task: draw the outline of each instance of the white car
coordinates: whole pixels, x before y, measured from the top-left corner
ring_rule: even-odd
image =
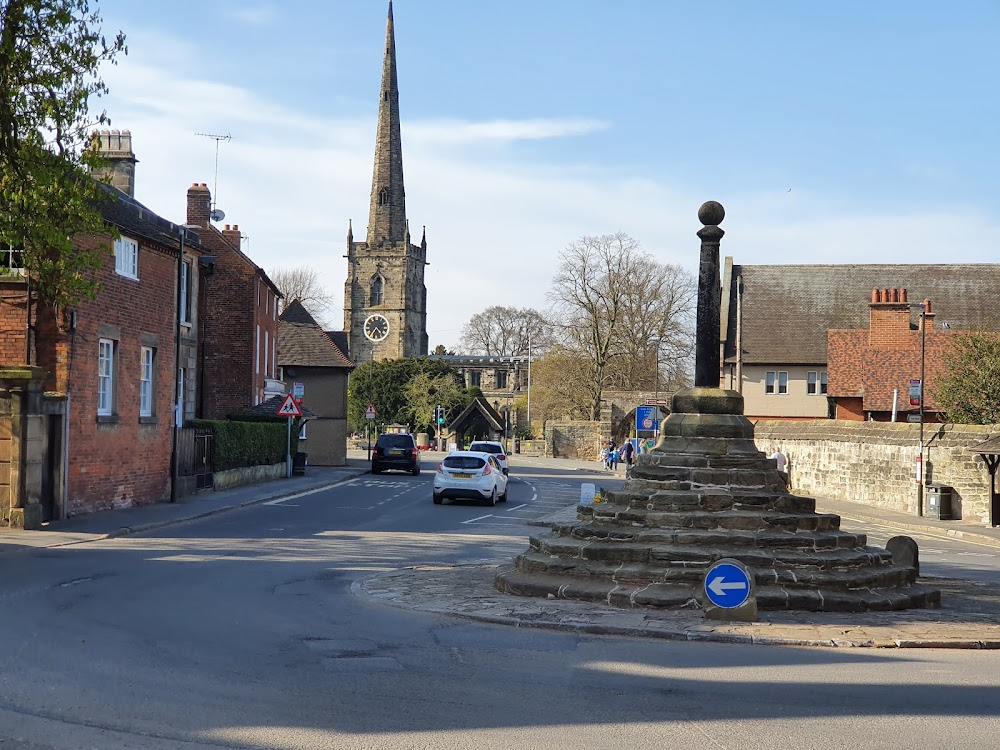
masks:
[[[469,446],[469,451],[474,452],[480,452],[492,454],[496,459],[500,466],[502,471],[505,476],[509,475],[507,454],[501,442],[492,441],[475,441]]]
[[[433,504],[441,504],[444,499],[466,498],[483,500],[490,506],[507,501],[507,479],[495,457],[488,453],[468,451],[460,451],[451,453],[443,459],[436,472],[433,485]]]

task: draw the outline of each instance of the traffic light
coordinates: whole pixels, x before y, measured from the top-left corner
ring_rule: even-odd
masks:
[[[443,406],[438,405],[435,410],[435,415],[437,424],[443,424],[445,420],[445,411]]]

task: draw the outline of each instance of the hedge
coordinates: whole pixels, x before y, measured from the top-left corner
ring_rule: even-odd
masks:
[[[282,463],[286,460],[287,438],[287,420],[275,421],[188,420],[187,427],[212,428],[214,436],[214,471],[221,471],[238,468]],[[291,453],[295,455],[298,445],[299,422],[295,420],[292,426],[292,438]]]

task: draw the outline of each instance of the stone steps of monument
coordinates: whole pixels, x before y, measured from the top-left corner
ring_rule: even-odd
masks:
[[[579,539],[594,540],[624,541],[649,544],[676,544],[722,546],[728,545],[773,548],[827,549],[863,547],[867,545],[867,535],[850,533],[837,530],[821,532],[801,532],[765,529],[759,531],[684,529],[629,527],[594,521],[587,523],[565,523],[553,524],[552,528],[557,534]]]
[[[710,511],[738,510],[742,509],[768,511],[814,512],[816,503],[814,498],[798,496],[785,493],[772,493],[736,490],[728,491],[720,488],[696,489],[681,487],[667,487],[650,494],[629,490],[606,490],[602,495],[602,501],[610,505],[633,509],[672,512],[681,512],[701,510]]]
[[[526,574],[559,575],[597,579],[604,578],[620,584],[643,585],[654,583],[684,584],[702,587],[705,573],[719,558],[709,561],[690,561],[676,567],[665,567],[636,562],[622,563],[599,560],[584,560],[554,557],[538,552],[526,552],[516,557],[516,570]],[[870,567],[827,570],[803,568],[784,568],[747,566],[757,586],[781,586],[790,588],[819,587],[835,590],[890,587],[911,584],[917,576],[912,568],[886,564]],[[743,556],[735,553],[731,558],[740,560]]]
[[[754,489],[770,493],[787,494],[784,478],[774,469],[728,469],[660,467],[657,477],[644,478],[642,471],[634,467],[629,476],[628,488],[638,493],[652,494],[662,489],[711,489],[715,488],[738,491],[742,488]]]
[[[494,584],[501,591],[514,595],[598,602],[624,608],[644,607],[699,609],[702,594],[697,587],[682,584],[662,583],[639,585],[624,585],[602,578],[591,578],[552,574],[527,574],[517,570],[507,570],[499,573]],[[755,590],[759,610],[854,611],[888,611],[916,607],[936,607],[940,601],[940,592],[921,585],[915,584],[898,588],[865,588],[847,591],[824,589],[792,589],[776,586],[762,586]]]
[[[836,569],[874,565],[891,564],[891,555],[887,551],[869,547],[850,549],[803,550],[791,549],[740,548],[728,545],[696,546],[683,544],[593,541],[552,534],[548,536],[533,536],[529,538],[530,549],[544,554],[571,559],[600,560],[611,562],[640,562],[667,567],[677,563],[710,563],[720,558],[733,556],[750,566],[761,567],[803,567],[823,569]]]
[[[776,530],[827,531],[840,529],[840,517],[834,514],[736,510],[728,511],[707,511],[661,512],[626,508],[602,502],[594,505],[578,506],[578,516],[582,521],[597,520],[628,528],[636,526],[653,528],[700,529],[708,530],[726,529],[754,531],[767,529]]]

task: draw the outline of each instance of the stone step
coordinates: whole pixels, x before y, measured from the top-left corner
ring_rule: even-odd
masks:
[[[621,541],[615,542],[579,539],[553,533],[546,536],[533,536],[528,539],[530,548],[541,553],[570,559],[601,560],[612,562],[639,562],[666,567],[688,563],[709,563],[725,557],[735,557],[751,567],[806,567],[824,570],[890,564],[892,556],[887,551],[872,547],[807,550],[750,547],[740,548],[727,545],[696,545]]]
[[[580,521],[598,520],[619,525],[625,528],[637,526],[654,528],[689,529],[702,529],[706,530],[725,529],[755,531],[768,529],[775,530],[827,531],[839,529],[841,520],[838,515],[805,512],[753,511],[741,510],[717,511],[662,512],[632,509],[603,502],[598,504],[577,507]]]
[[[583,578],[554,574],[527,574],[513,568],[497,574],[494,585],[502,592],[515,595],[600,602],[623,608],[647,607],[677,609],[700,609],[700,592],[693,586],[671,583],[659,583],[640,585],[619,584],[604,578]],[[759,609],[791,609],[811,611],[887,611],[918,607],[937,607],[940,601],[940,591],[915,584],[898,588],[868,588],[846,591],[824,589],[791,589],[775,586],[762,586],[755,590]]]
[[[579,560],[552,557],[538,552],[526,552],[516,558],[516,569],[525,574],[550,574],[597,579],[604,578],[619,584],[642,585],[653,583],[685,584],[697,587],[702,587],[705,573],[716,560],[666,568],[642,563],[620,563],[597,560]],[[912,568],[888,564],[874,567],[833,570],[798,569],[748,566],[757,586],[780,586],[793,589],[818,587],[839,590],[888,587],[912,584],[916,578],[916,571]]]
[[[625,541],[652,544],[679,544],[721,546],[729,544],[741,547],[749,546],[771,548],[833,549],[862,547],[867,545],[867,535],[843,532],[838,530],[821,532],[801,532],[765,529],[758,531],[683,529],[628,527],[596,521],[586,523],[553,524],[553,531],[560,535],[587,540]]]
[[[676,512],[700,510],[713,511],[748,509],[755,509],[771,511],[815,512],[815,498],[792,495],[787,493],[771,493],[736,490],[728,491],[722,488],[699,489],[679,483],[669,482],[662,489],[648,494],[633,490],[606,490],[601,497],[607,504],[631,509]]]

